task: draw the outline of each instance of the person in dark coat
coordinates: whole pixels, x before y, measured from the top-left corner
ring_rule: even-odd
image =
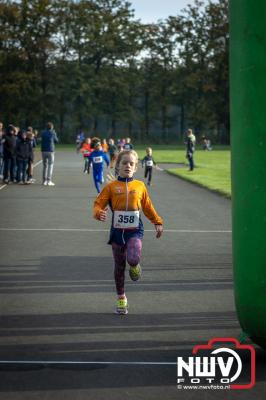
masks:
[[[27,138],[27,133],[24,131],[22,131],[18,140],[17,141],[16,146],[16,150],[17,172],[17,182],[22,184],[26,184],[27,183],[26,176],[27,176],[26,172],[28,164],[28,161],[32,153],[32,147],[31,143]]]
[[[14,126],[10,124],[7,128],[3,145],[3,159],[4,163],[3,176],[4,183],[15,182],[16,182],[15,178],[16,156],[15,152],[16,148],[16,143],[17,139],[15,135],[16,130]]]
[[[189,163],[189,170],[192,171],[194,170],[194,161],[193,156],[195,149],[195,145],[196,139],[194,134],[193,133],[192,129],[188,129],[187,133],[186,146],[186,158],[188,159]]]

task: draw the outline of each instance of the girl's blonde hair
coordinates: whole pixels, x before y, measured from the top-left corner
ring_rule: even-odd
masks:
[[[136,159],[136,166],[138,163],[138,155],[136,151],[132,150],[124,150],[120,152],[117,157],[116,163],[116,167],[119,167],[119,165],[123,157],[123,156],[128,155],[133,155]]]

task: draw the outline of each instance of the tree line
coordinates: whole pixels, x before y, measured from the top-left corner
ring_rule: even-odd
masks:
[[[31,125],[40,130],[49,119],[53,121],[63,141],[72,141],[77,130],[83,130],[89,134],[111,137],[129,136],[139,141],[169,142],[182,139],[184,130],[189,126],[194,128],[196,134],[204,134],[221,143],[229,143],[229,105],[228,72],[229,33],[228,24],[228,0],[209,1],[208,5],[196,0],[179,14],[147,25],[136,18],[131,3],[125,0],[26,0],[16,1],[2,0],[0,4],[0,119],[5,123],[14,123],[23,126]]]

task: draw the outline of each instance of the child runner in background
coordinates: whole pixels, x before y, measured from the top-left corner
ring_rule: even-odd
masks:
[[[150,185],[151,185],[152,173],[153,169],[153,165],[156,165],[156,163],[153,158],[152,155],[152,148],[148,147],[147,149],[146,147],[146,156],[143,158],[142,163],[142,167],[145,166],[144,177],[147,178],[148,178],[148,180],[147,184]]]
[[[94,145],[94,149],[90,155],[89,158],[89,165],[93,164],[92,165],[93,169],[93,176],[96,189],[99,194],[100,192],[100,185],[103,184],[104,180],[103,176],[104,166],[104,161],[106,164],[108,168],[109,164],[109,159],[107,155],[107,154],[102,151],[101,143],[99,142]]]
[[[133,148],[133,144],[132,146],[131,139],[129,138],[127,138],[125,139],[124,150],[132,150]]]
[[[133,176],[137,169],[138,159],[137,153],[133,150],[125,150],[118,154],[117,163],[119,171],[119,177],[105,186],[94,202],[94,218],[102,221],[106,221],[107,215],[107,205],[110,205],[112,213],[112,223],[109,242],[112,246],[114,261],[114,275],[117,293],[118,297],[116,311],[119,314],[128,314],[128,305],[124,286],[125,278],[126,260],[130,266],[129,273],[131,279],[135,281],[140,278],[141,272],[140,261],[144,229],[140,214],[141,208],[145,215],[155,227],[157,239],[161,236],[163,231],[163,220],[158,215],[153,206],[146,188],[143,182],[135,180]]]
[[[81,150],[80,150],[83,155],[84,161],[84,168],[83,173],[90,173],[90,168],[89,157],[92,151],[91,146],[91,139],[87,137],[82,145]]]
[[[117,146],[115,144],[113,139],[109,139],[108,146],[108,150],[110,158],[110,168],[113,168],[117,157],[118,151]]]
[[[76,152],[79,153],[81,147],[83,142],[84,142],[85,138],[85,136],[83,132],[81,131],[77,134],[76,139]]]
[[[102,142],[102,151],[106,153],[108,152],[108,145],[106,139],[103,139]]]

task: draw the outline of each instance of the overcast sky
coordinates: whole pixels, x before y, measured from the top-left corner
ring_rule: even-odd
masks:
[[[181,13],[179,12],[189,4],[194,4],[194,0],[128,0],[131,2],[132,6],[135,10],[135,15],[137,19],[141,19],[143,23],[148,23],[155,22],[159,19],[164,19],[171,15],[177,15]],[[206,0],[206,4],[208,3]]]

